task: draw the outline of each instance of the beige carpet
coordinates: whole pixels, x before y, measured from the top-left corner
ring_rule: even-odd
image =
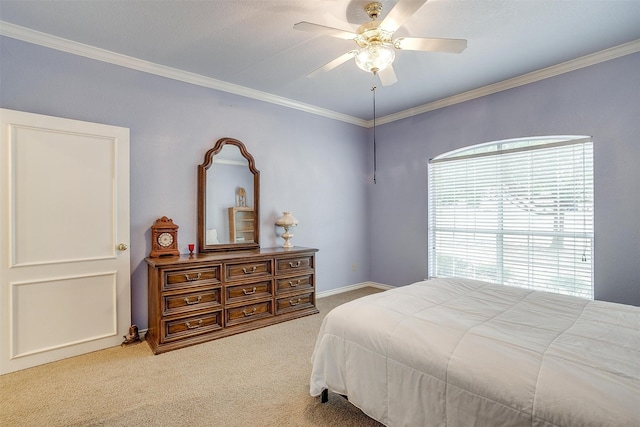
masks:
[[[116,347],[0,376],[0,426],[279,426],[380,426],[340,396],[330,393],[328,402],[324,404],[309,395],[310,357],[322,319],[330,309],[349,300],[380,291],[374,288],[369,287],[318,299],[319,314],[155,356],[145,342],[125,347]]]

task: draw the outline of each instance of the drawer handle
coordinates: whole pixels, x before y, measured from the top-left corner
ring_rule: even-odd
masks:
[[[295,306],[299,304],[300,304],[301,300],[301,298],[298,298],[297,301],[290,300],[289,302],[291,306]]]
[[[251,316],[255,314],[257,309],[255,306],[252,311],[248,312],[247,313],[246,309],[241,311],[243,313],[245,317],[247,317]]]
[[[191,301],[187,298],[184,298],[185,303],[188,305],[192,305],[197,304],[201,301],[202,297],[201,295],[199,296],[198,296],[197,300],[193,301]]]
[[[294,285],[293,281],[289,281],[290,288],[291,287],[296,287],[300,285],[301,283],[301,279],[298,279],[296,283]]]
[[[202,324],[202,319],[200,319],[197,325],[191,325],[190,322],[186,322],[185,324],[188,329],[194,329],[199,328]]]
[[[189,274],[184,274],[186,280],[189,281],[196,281],[200,279],[201,277],[201,273],[197,273],[197,275],[193,277],[190,277]]]
[[[301,262],[299,259],[298,261],[294,263],[295,262],[289,262],[289,264],[291,268],[295,268],[300,267],[301,263]]]
[[[254,266],[250,269],[249,270],[243,267],[242,270],[244,274],[250,274],[256,272],[257,267],[255,266]]]
[[[251,291],[247,291],[247,290],[243,288],[243,291],[244,295],[251,295],[255,293],[257,289],[256,287],[252,287],[254,288]]]

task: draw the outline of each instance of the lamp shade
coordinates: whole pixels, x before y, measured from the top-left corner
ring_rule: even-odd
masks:
[[[286,227],[292,227],[297,225],[298,224],[298,220],[294,217],[290,211],[285,211],[284,213],[283,211],[283,216],[277,219],[275,223],[277,226]]]
[[[393,61],[395,57],[395,53],[393,48],[381,43],[373,43],[368,46],[361,49],[354,58],[358,67],[367,72],[376,73],[388,67]]]

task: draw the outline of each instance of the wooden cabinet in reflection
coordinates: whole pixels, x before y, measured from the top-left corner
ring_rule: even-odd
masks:
[[[255,231],[254,227],[255,221],[255,214],[253,208],[249,207],[228,207],[230,243],[234,243],[255,242]]]

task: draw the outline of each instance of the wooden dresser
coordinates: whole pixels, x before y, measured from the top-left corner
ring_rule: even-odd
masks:
[[[277,248],[163,257],[146,259],[148,266],[148,328],[146,338],[155,354],[172,350],[239,333],[304,316],[318,313],[315,303],[315,254],[318,249],[294,247],[289,249]]]

